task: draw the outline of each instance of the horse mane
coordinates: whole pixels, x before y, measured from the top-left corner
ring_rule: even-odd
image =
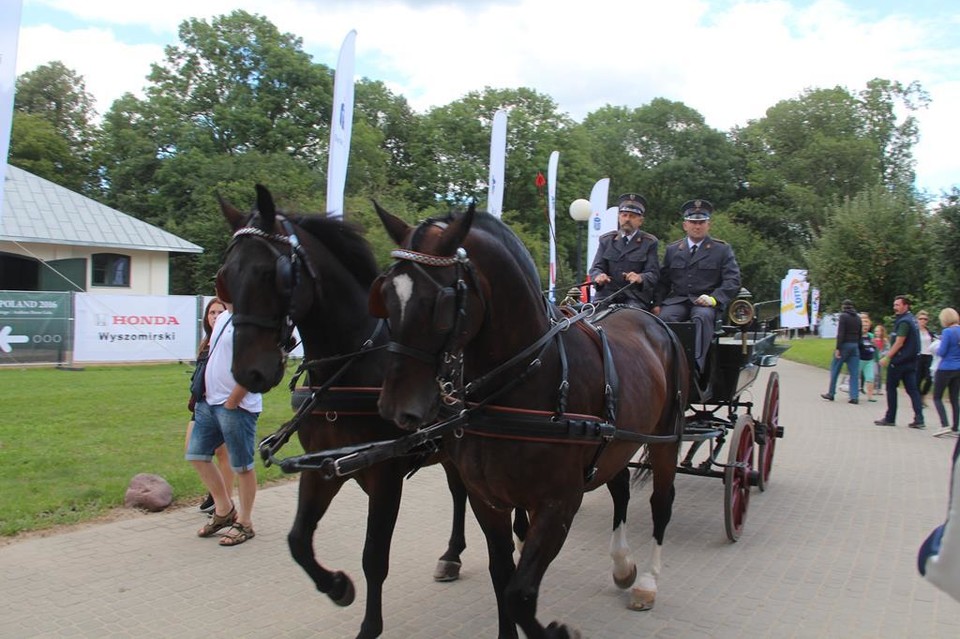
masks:
[[[511,256],[520,269],[527,277],[536,290],[542,290],[540,275],[534,260],[528,249],[511,228],[494,215],[484,211],[475,211],[471,228],[483,231],[490,235],[507,249],[507,254]],[[412,243],[415,247],[421,235],[433,222],[450,223],[458,213],[450,212],[445,217],[428,219],[419,225],[412,239]]]
[[[368,242],[356,226],[341,220],[331,219],[321,215],[287,214],[287,217],[313,236],[327,248],[356,279],[365,289],[369,287],[380,272]]]

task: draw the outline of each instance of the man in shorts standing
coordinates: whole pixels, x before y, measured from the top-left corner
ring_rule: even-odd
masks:
[[[205,373],[205,397],[195,405],[195,422],[185,458],[193,465],[214,500],[214,510],[209,520],[197,533],[199,537],[209,537],[225,528],[229,528],[219,541],[221,546],[233,546],[241,544],[255,536],[251,518],[257,487],[254,459],[257,420],[262,409],[262,394],[250,393],[235,381],[231,372],[233,349],[233,305],[227,302],[227,310],[218,317],[210,339],[211,347]],[[218,467],[212,461],[216,447],[226,443],[231,467],[237,475],[238,483],[239,505],[232,504],[230,492]]]

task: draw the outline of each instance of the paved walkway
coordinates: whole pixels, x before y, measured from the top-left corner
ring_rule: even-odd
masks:
[[[782,383],[781,423],[786,429],[785,439],[779,440],[771,486],[765,494],[753,491],[744,535],[733,545],[724,536],[722,482],[698,477],[678,476],[675,515],[668,529],[659,597],[654,611],[639,614],[625,609],[625,594],[613,587],[607,553],[611,507],[605,489],[587,495],[564,549],[546,575],[540,598],[540,620],[562,619],[579,627],[586,637],[609,639],[628,637],[960,637],[960,605],[919,578],[914,561],[919,543],[945,516],[950,453],[954,442],[904,427],[910,416],[901,412],[897,429],[873,426],[883,404],[827,402],[818,398],[827,383],[827,372],[784,361],[777,367]],[[284,538],[295,511],[296,487],[294,482],[260,492],[255,511],[257,538],[233,550],[193,536],[204,517],[193,507],[87,527],[47,537],[18,540],[0,549],[0,637],[353,637],[360,625],[364,595],[359,553],[364,534],[365,498],[352,482],[344,489],[321,524],[316,553],[329,565],[350,572],[358,586],[357,601],[350,608],[339,609],[318,593],[289,556]],[[430,576],[448,535],[449,503],[439,470],[424,470],[407,483],[385,594],[385,638],[496,637],[496,616],[482,536],[471,514],[462,580],[451,584],[435,584]],[[650,529],[646,490],[635,490],[630,517],[630,538],[637,558],[646,559]],[[765,379],[754,387],[760,403]]]

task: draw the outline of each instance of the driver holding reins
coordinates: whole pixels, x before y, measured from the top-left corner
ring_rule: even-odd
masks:
[[[594,301],[610,298],[610,302],[628,305],[646,310],[650,309],[659,276],[660,268],[657,252],[658,238],[640,230],[644,220],[647,203],[643,197],[635,193],[627,193],[618,198],[618,230],[600,236],[598,249],[589,274],[597,291]],[[633,285],[621,291],[628,283]]]

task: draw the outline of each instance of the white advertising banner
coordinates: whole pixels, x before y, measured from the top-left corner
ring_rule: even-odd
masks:
[[[786,277],[781,282],[781,296],[780,323],[782,328],[808,328],[810,321],[807,301],[809,288],[809,284],[806,279],[807,270],[790,269]]]
[[[343,217],[344,196],[351,137],[354,102],[355,30],[351,30],[345,38],[340,51],[334,81],[334,100],[331,121],[331,133],[328,160],[327,189],[327,201],[326,206],[328,217],[339,218]]]
[[[617,222],[615,214],[612,218],[607,214],[607,207],[610,178],[602,178],[596,182],[592,189],[590,197],[591,215],[589,222],[587,246],[586,267],[584,272],[588,272],[593,263],[598,246],[600,236],[610,230],[615,230]]]
[[[191,296],[93,295],[80,292],[74,296],[75,316],[73,362],[115,362],[191,360],[195,359],[198,340],[197,297]]]
[[[551,302],[556,302],[555,292],[556,278],[556,234],[555,230],[557,174],[559,155],[559,151],[553,151],[549,157],[548,170],[548,214],[549,236],[549,286],[548,297]]]
[[[489,175],[488,182],[488,200],[487,211],[499,219],[502,215],[503,192],[504,186],[507,121],[507,112],[503,109],[499,109],[495,114],[492,122]]]
[[[2,0],[3,9],[0,13],[0,216],[2,218],[4,194],[5,175],[11,131],[16,73],[16,62],[21,11],[21,0]]]

